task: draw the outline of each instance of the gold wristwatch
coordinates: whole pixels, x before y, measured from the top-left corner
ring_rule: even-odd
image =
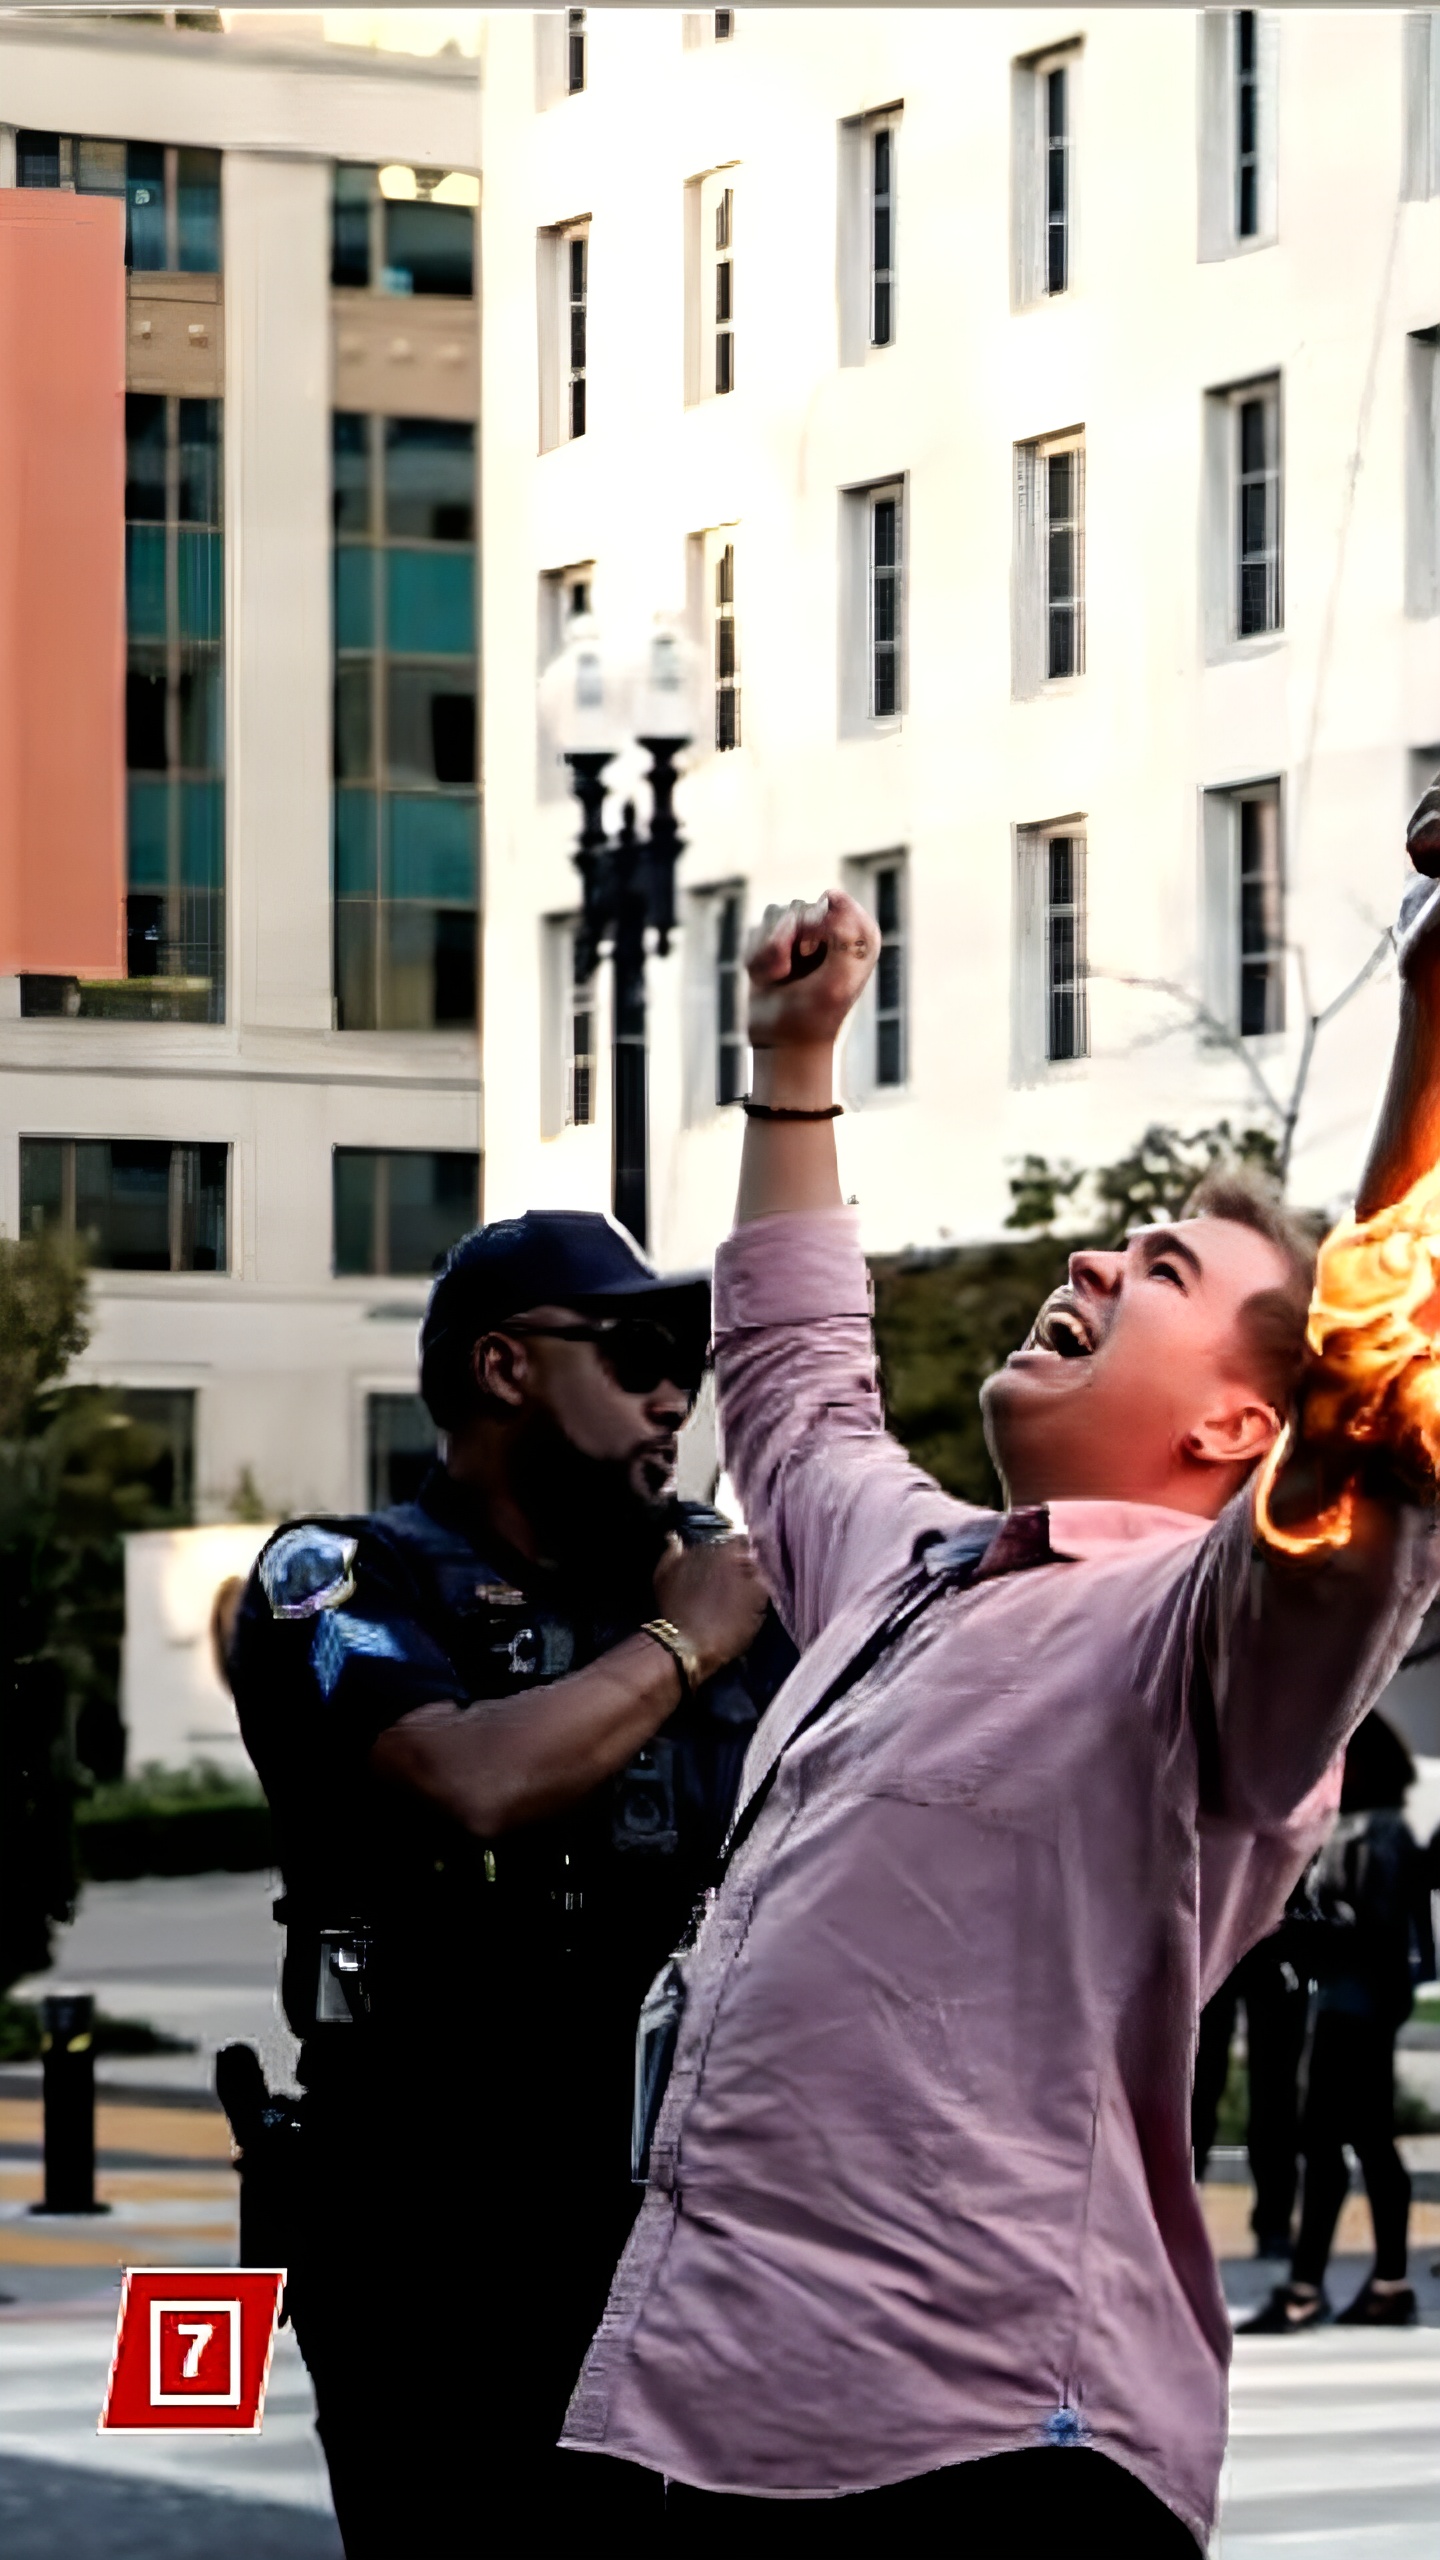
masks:
[[[676,1625],[666,1618],[656,1618],[643,1624],[639,1631],[651,1637],[669,1653],[679,1669],[686,1693],[693,1692],[700,1683],[700,1664],[697,1654]]]

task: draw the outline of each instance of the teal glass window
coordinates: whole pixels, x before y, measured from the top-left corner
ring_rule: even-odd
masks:
[[[334,622],[333,808],[335,981],[340,1029],[429,1029],[473,1024],[475,1019],[479,812],[476,746],[474,430],[468,423],[337,413],[333,422]]]
[[[452,1245],[477,1224],[479,1209],[479,1158],[475,1152],[382,1149],[336,1148],[333,1159],[334,1267],[338,1274],[380,1276],[428,1276],[439,1269]]]
[[[54,1231],[81,1239],[93,1268],[163,1272],[221,1272],[227,1268],[228,1147],[222,1143],[178,1144],[174,1142],[21,1137],[21,1232]]]
[[[118,197],[125,205],[125,261],[133,272],[218,273],[221,265],[221,155],[214,150],[24,130],[17,135],[17,183],[24,187],[63,188]]]

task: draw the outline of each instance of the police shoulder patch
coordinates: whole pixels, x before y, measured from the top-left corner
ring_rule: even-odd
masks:
[[[267,1549],[259,1562],[259,1579],[274,1617],[283,1620],[303,1619],[340,1606],[353,1595],[357,1539],[334,1529],[310,1522],[284,1531]]]

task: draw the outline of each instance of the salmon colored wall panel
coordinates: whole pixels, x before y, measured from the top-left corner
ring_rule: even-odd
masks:
[[[125,864],[124,324],[123,206],[116,200],[9,188],[0,192],[0,971],[106,976],[123,975]]]

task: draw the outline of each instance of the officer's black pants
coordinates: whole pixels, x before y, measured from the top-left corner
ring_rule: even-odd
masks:
[[[664,2492],[656,2476],[596,2456],[560,2454],[555,2444],[581,2360],[598,2321],[633,2206],[630,2189],[586,2189],[570,2160],[496,2156],[485,2140],[482,2109],[456,2123],[449,2109],[366,2118],[359,2108],[321,2101],[309,2110],[305,2202],[287,2299],[316,2391],[318,2422],[347,2560],[554,2560],[598,2549],[644,2560],[658,2527]]]
[[[1370,2204],[1376,2247],[1375,2274],[1386,2281],[1405,2278],[1411,2181],[1394,2143],[1394,2029],[1380,2020],[1321,2009],[1316,2016],[1301,2137],[1305,2164],[1301,2227],[1291,2270],[1296,2281],[1322,2284],[1338,2218],[1350,2181],[1343,2145],[1349,2141],[1357,2152]]]
[[[664,2549],[671,2560],[940,2560],[1117,2560],[1197,2560],[1198,2545],[1186,2526],[1138,2480],[1102,2455],[1080,2448],[1023,2450],[953,2466],[889,2487],[830,2499],[780,2500],[698,2491],[671,2484],[667,2494]]]

